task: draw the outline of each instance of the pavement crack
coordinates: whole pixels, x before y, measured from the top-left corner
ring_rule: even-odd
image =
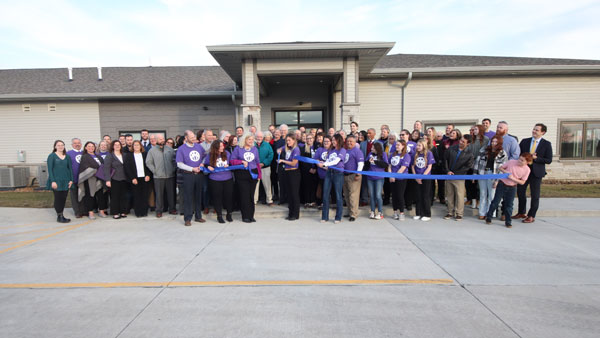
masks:
[[[227,225],[223,226],[219,232],[199,250],[181,270],[175,274],[175,275],[166,285],[162,287],[156,295],[135,315],[115,337],[116,338],[120,337],[130,326],[134,322],[139,318],[152,303],[168,288],[170,284],[178,278],[180,274],[184,272],[187,268],[195,259],[205,251],[207,247],[215,241],[217,237],[221,235],[229,225],[228,223]]]
[[[600,239],[600,237],[596,235],[592,234],[582,231],[574,229],[557,224],[546,219],[540,221],[547,223],[554,226],[573,232],[586,236],[591,237],[596,239]]]
[[[470,290],[465,286],[461,285],[462,288],[469,294],[478,302],[490,313],[495,317],[512,332],[518,337],[521,338],[523,337],[505,321],[489,307]]]

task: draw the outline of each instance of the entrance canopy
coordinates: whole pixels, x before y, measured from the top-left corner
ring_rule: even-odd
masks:
[[[208,46],[207,49],[229,76],[238,84],[242,84],[242,63],[244,59],[287,59],[307,61],[313,59],[341,59],[349,57],[357,58],[361,76],[366,75],[371,72],[376,63],[392,49],[395,43],[391,42],[289,42],[287,43],[245,44],[221,45]]]

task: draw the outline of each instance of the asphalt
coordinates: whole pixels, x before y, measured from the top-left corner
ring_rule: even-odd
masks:
[[[513,229],[506,229],[499,220],[489,226],[471,216],[460,222],[441,219],[442,206],[435,206],[433,221],[396,221],[388,217],[377,222],[361,216],[356,222],[319,223],[318,211],[304,210],[299,222],[284,221],[285,208],[257,206],[257,223],[241,223],[237,214],[233,223],[219,224],[210,214],[206,223],[185,227],[179,217],[77,220],[66,226],[56,223],[51,209],[0,208],[0,336],[5,337],[576,337],[600,337],[600,218],[596,215],[598,199],[556,200],[545,199],[535,224],[514,223]],[[568,217],[547,216],[551,211]]]

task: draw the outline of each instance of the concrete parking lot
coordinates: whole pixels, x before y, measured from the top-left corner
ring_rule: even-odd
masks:
[[[568,208],[569,203],[546,202],[546,210],[560,216],[558,204],[574,212],[565,217],[541,217],[533,224],[514,223],[513,229],[506,229],[499,220],[490,226],[469,216],[462,222],[446,221],[437,216],[430,222],[385,220],[375,221],[362,217],[355,222],[321,223],[315,213],[305,213],[300,221],[289,222],[271,209],[259,208],[257,223],[247,224],[240,221],[221,225],[210,215],[207,223],[184,227],[179,217],[76,220],[66,226],[54,222],[52,209],[0,208],[0,337],[586,337],[600,337],[600,217],[592,216],[596,200],[590,199],[577,217],[577,208]]]

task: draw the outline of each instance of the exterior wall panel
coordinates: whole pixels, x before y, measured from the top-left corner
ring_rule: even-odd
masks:
[[[145,128],[151,130],[165,130],[168,137],[174,137],[187,129],[197,130],[207,128],[218,130],[224,129],[232,131],[235,126],[234,107],[230,99],[213,99],[211,100],[167,100],[145,101],[102,101],[99,106],[102,135],[107,134],[114,138],[118,135],[118,132],[126,130],[135,131]]]
[[[21,103],[0,103],[0,118],[2,122],[2,133],[0,133],[0,164],[15,164],[32,165],[44,163],[51,152],[54,141],[61,138],[69,151],[72,138],[77,137],[84,142],[89,140],[97,142],[101,139],[98,102],[73,103],[69,102],[45,102],[43,103],[30,103],[31,108],[30,112],[23,112]],[[26,150],[26,163],[17,162],[17,150]],[[48,103],[56,103],[57,107],[56,111],[48,112]],[[35,171],[31,171],[31,175],[36,175]]]

